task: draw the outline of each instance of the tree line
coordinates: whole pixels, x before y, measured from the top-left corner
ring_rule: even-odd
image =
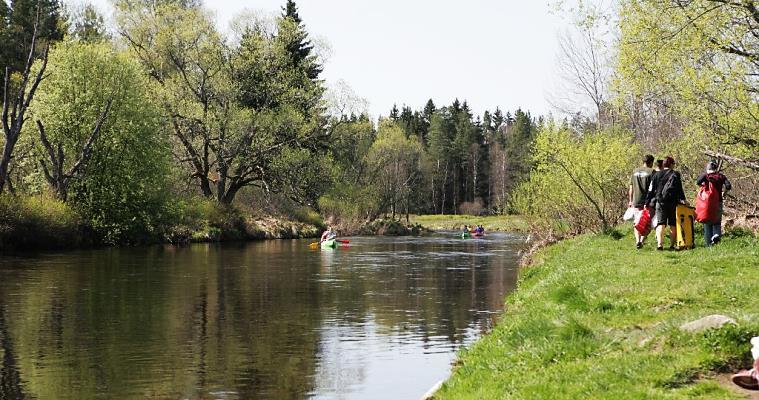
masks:
[[[482,116],[475,116],[466,101],[461,102],[457,99],[449,105],[438,107],[431,99],[418,111],[404,105],[400,110],[394,105],[387,117],[381,118],[376,127],[366,115],[342,116],[343,124],[335,133],[333,140],[335,185],[328,189],[319,202],[320,207],[326,214],[350,220],[371,220],[385,214],[392,218],[409,214],[508,213],[510,197],[517,184],[528,176],[531,168],[531,147],[543,120],[519,109],[514,112],[485,111]]]
[[[500,109],[475,117],[465,101],[438,108],[430,99],[423,109],[395,108],[377,123],[366,115],[330,112],[326,85],[320,77],[323,67],[293,0],[288,0],[274,22],[243,14],[231,35],[223,35],[199,0],[115,1],[115,31],[109,29],[93,5],[65,11],[56,0],[21,0],[2,5],[1,47],[4,63],[3,153],[0,162],[0,192],[37,196],[45,193],[73,207],[108,243],[155,232],[193,213],[193,199],[200,198],[223,207],[279,202],[281,208],[306,206],[322,212],[324,216],[353,222],[412,213],[507,212],[511,192],[530,171],[529,149],[542,121],[521,110],[504,114]]]
[[[534,116],[520,109],[504,113],[500,108],[475,116],[466,101],[439,106],[430,100],[421,108],[395,106],[378,122],[344,104],[335,105],[322,78],[323,63],[293,0],[287,0],[273,22],[251,15],[240,16],[231,35],[220,32],[207,9],[197,0],[115,0],[114,29],[110,29],[92,5],[65,11],[56,0],[17,0],[0,4],[3,99],[0,168],[0,195],[51,196],[75,210],[89,226],[109,244],[159,234],[171,225],[190,225],[212,209],[251,207],[273,212],[312,209],[335,221],[361,223],[385,216],[398,219],[411,213],[520,213],[565,223],[578,231],[609,228],[623,207],[627,175],[642,152],[676,156],[686,179],[698,174],[707,158],[718,158],[733,176],[736,189],[727,211],[738,218],[751,219],[757,215],[757,158],[756,39],[759,26],[752,4],[701,0],[688,1],[616,0],[611,16],[587,3],[568,15],[576,19],[577,33],[562,40],[559,66],[568,88],[560,93],[576,96],[560,107],[566,118]],[[584,97],[590,108],[577,107]]]

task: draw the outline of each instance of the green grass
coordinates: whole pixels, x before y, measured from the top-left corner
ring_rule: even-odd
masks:
[[[518,290],[507,298],[506,310],[494,330],[461,354],[452,376],[435,397],[441,399],[682,399],[691,398],[714,399],[741,398],[714,380],[716,373],[733,371],[751,364],[749,339],[759,333],[759,239],[749,236],[726,237],[719,246],[679,252],[656,252],[651,242],[643,250],[635,250],[629,227],[619,235],[588,235],[561,242],[539,252],[532,265],[522,271]],[[700,333],[684,333],[677,328],[682,324],[711,314],[724,314],[737,320],[739,325]]]
[[[428,229],[435,230],[458,230],[462,229],[463,225],[477,225],[482,224],[486,231],[527,232],[530,227],[525,218],[521,216],[511,215],[489,216],[455,215],[421,215],[417,216],[411,216],[410,221],[413,224],[419,224]]]

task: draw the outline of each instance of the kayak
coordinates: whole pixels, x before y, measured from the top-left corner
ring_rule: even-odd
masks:
[[[330,248],[333,249],[337,247],[337,244],[336,239],[332,238],[334,239],[329,239],[322,242],[321,244],[321,248],[326,249],[326,248]]]
[[[477,238],[484,237],[484,233],[474,233],[472,236]]]
[[[471,234],[467,232],[463,232],[461,235],[462,240],[463,239],[470,238],[473,236]]]

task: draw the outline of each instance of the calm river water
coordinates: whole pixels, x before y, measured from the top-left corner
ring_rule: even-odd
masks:
[[[429,387],[447,376],[457,349],[476,340],[502,308],[504,295],[514,287],[522,236],[492,233],[485,239],[461,240],[452,233],[420,238],[352,238],[350,246],[333,250],[311,250],[309,240],[271,241],[236,244],[108,249],[28,256],[0,256],[0,399],[418,399]]]

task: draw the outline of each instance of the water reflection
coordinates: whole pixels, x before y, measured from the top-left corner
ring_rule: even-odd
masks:
[[[501,309],[504,293],[514,285],[518,237],[492,235],[486,240],[465,241],[448,236],[426,238],[356,238],[348,249],[310,250],[307,241],[272,241],[259,243],[87,251],[31,257],[2,257],[0,266],[0,398],[20,399],[143,398],[299,399],[304,398],[416,398],[446,373],[458,347],[472,341],[491,324],[492,313]]]

